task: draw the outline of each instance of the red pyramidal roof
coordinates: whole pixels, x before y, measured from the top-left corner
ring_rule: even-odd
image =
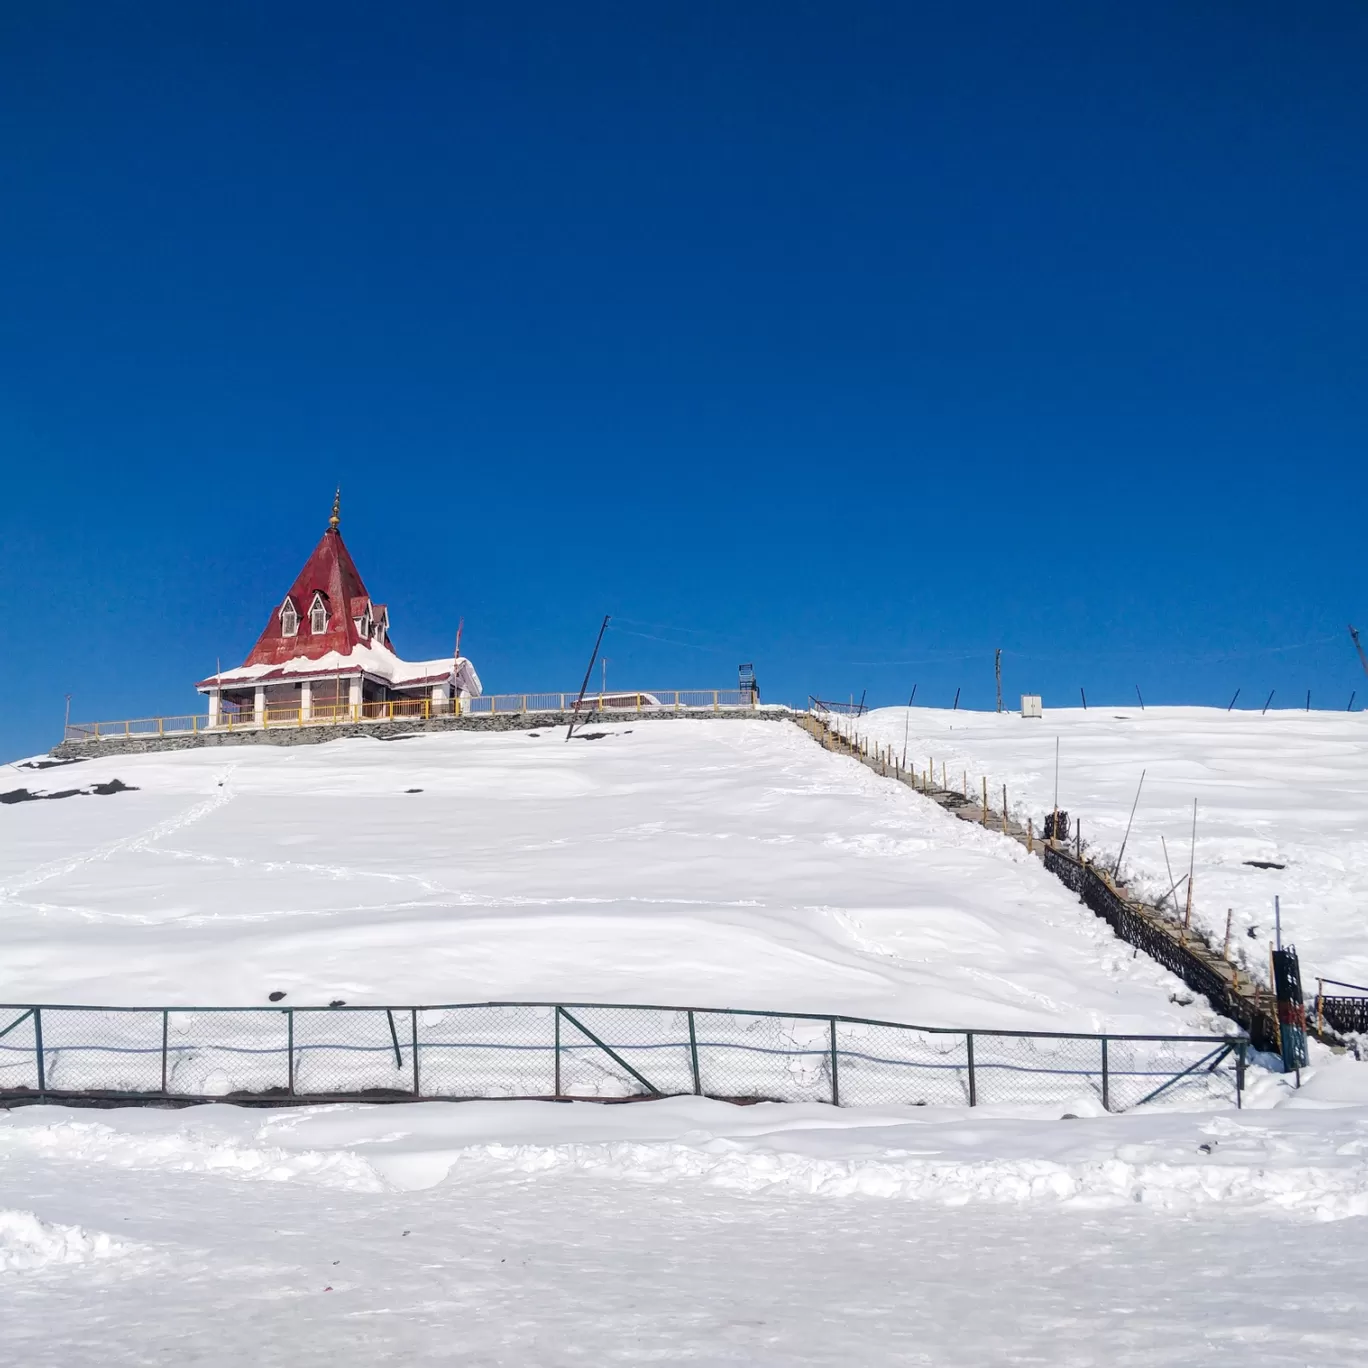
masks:
[[[329,525],[283,601],[274,608],[267,625],[246,660],[245,666],[282,664],[293,659],[318,659],[332,651],[347,656],[355,647],[373,645],[372,637],[362,637],[357,623],[364,618],[385,622],[383,605],[371,606],[367,590],[340,534],[338,503],[336,499]],[[312,630],[316,607],[322,605],[327,621],[321,633]],[[294,610],[295,633],[286,633],[288,622],[287,606]],[[384,641],[389,646],[387,623]]]

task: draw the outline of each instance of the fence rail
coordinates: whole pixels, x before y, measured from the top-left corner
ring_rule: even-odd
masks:
[[[260,713],[252,709],[223,709],[215,718],[209,714],[163,716],[113,721],[67,723],[64,736],[65,741],[92,741],[138,737],[157,737],[268,728],[318,726],[441,717],[502,715],[576,711],[577,692],[486,695],[472,699],[400,698],[356,704],[314,702],[310,707],[267,705]],[[587,695],[577,704],[580,716],[592,713],[634,714],[669,711],[714,712],[758,709],[760,701],[748,690],[691,690],[621,691]]]
[[[604,712],[637,713],[651,711],[714,711],[758,708],[760,702],[749,690],[661,690],[627,691],[587,694],[578,703],[579,713]],[[466,701],[466,710],[472,714],[576,711],[578,694],[562,693],[487,695]]]
[[[1327,1026],[1342,1035],[1368,1033],[1368,987],[1325,978],[1318,978],[1314,1010],[1314,1017],[1318,1030]],[[1333,994],[1324,992],[1327,984],[1333,987],[1351,990],[1347,993]]]
[[[972,1106],[1003,1103],[1073,1105],[1090,1096],[1113,1112],[1155,1102],[1201,1105],[1241,1103],[1248,1043],[1243,1037],[1079,1034],[948,1029],[850,1017],[752,1010],[570,1003],[497,1002],[438,1006],[307,1008],[135,1008],[0,1004],[0,1104],[69,1100],[293,1102],[357,1098],[380,1101],[531,1097],[605,1100],[688,1094],[733,1100],[811,1101],[843,1105]]]

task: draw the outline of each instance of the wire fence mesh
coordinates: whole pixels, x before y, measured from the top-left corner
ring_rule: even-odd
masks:
[[[1240,1105],[1248,1043],[1243,1037],[1102,1035],[954,1030],[855,1018],[769,1012],[594,1004],[490,1003],[445,1006],[245,1009],[0,1006],[0,1101],[38,1097],[269,1101],[363,1098],[378,1101],[528,1097],[620,1099],[693,1093],[740,1101],[763,1100],[875,1106],[1069,1105],[1094,1099],[1115,1112],[1142,1105]]]

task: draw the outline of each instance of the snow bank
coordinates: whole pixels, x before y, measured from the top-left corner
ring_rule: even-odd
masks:
[[[474,1187],[565,1171],[651,1184],[700,1184],[750,1194],[783,1191],[832,1198],[858,1197],[943,1204],[1061,1203],[1084,1207],[1140,1204],[1169,1211],[1233,1205],[1323,1220],[1368,1215],[1368,1065],[1336,1059],[1309,1071],[1301,1093],[1282,1080],[1266,1080],[1261,1109],[1235,1114],[1151,1112],[1112,1117],[1084,1099],[1073,1114],[1045,1108],[985,1108],[971,1114],[936,1108],[836,1109],[809,1104],[733,1106],[700,1098],[678,1098],[626,1107],[531,1102],[318,1107],[265,1114],[219,1106],[176,1112],[121,1110],[102,1113],[99,1122],[61,1108],[34,1106],[0,1120],[0,1154],[11,1162],[39,1156],[75,1165],[202,1175],[248,1182],[295,1183],[357,1193]]]
[[[129,1252],[129,1246],[116,1242],[108,1233],[87,1231],[78,1226],[49,1223],[26,1211],[0,1209],[0,1273],[29,1272],[55,1265],[68,1265],[113,1258]]]

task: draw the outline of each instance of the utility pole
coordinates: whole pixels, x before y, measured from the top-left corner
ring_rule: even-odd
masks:
[[[1368,658],[1360,641],[1359,633],[1351,624],[1348,629],[1356,649],[1362,665],[1366,674],[1368,674]]]
[[[598,655],[602,640],[610,620],[610,615],[605,615],[603,619],[589,663],[573,710],[566,737],[567,742],[571,739],[576,722],[579,718],[581,706],[592,675],[592,667]]]
[[[996,648],[995,655],[996,697],[996,712],[1001,713],[1003,709],[1002,696],[1001,658],[1002,652],[1001,648]]]

